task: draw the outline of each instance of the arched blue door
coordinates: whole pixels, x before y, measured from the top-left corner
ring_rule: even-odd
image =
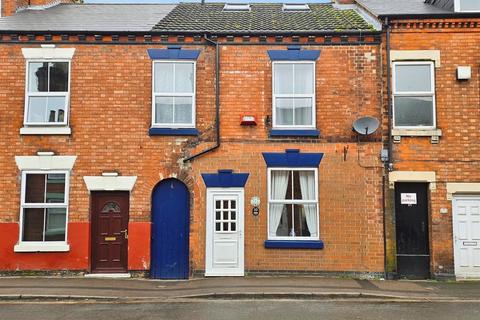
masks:
[[[161,279],[187,279],[189,274],[189,192],[186,186],[180,181],[176,179],[166,179],[159,183],[154,189],[152,195],[152,221],[151,266],[151,277]]]

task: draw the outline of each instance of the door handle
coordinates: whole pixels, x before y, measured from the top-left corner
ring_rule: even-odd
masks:
[[[126,230],[122,230],[119,232],[124,234],[124,239],[128,239],[128,229],[124,229]]]

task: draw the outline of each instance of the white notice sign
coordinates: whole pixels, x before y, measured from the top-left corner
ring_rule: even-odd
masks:
[[[417,203],[417,194],[415,193],[401,193],[401,204],[414,205],[418,204]]]

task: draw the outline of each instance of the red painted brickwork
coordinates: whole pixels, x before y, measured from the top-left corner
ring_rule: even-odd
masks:
[[[247,270],[334,271],[383,272],[382,208],[382,171],[379,155],[382,145],[380,133],[359,144],[351,128],[353,120],[364,115],[381,117],[381,66],[379,45],[312,46],[308,48],[322,50],[316,68],[317,127],[320,131],[320,139],[269,139],[266,118],[271,116],[271,65],[266,49],[286,49],[286,46],[222,46],[221,51],[221,125],[222,145],[220,149],[184,165],[178,160],[213,145],[215,104],[214,79],[215,54],[212,46],[186,46],[202,50],[197,65],[197,127],[202,134],[198,137],[147,136],[151,121],[151,62],[146,53],[147,48],[160,48],[160,45],[90,45],[66,44],[61,47],[76,47],[72,65],[70,125],[72,129],[72,136],[20,136],[24,110],[25,62],[20,49],[28,45],[17,44],[0,46],[0,82],[10,84],[0,87],[0,147],[3,152],[0,162],[0,191],[0,219],[0,223],[12,224],[18,222],[20,175],[14,161],[14,155],[34,155],[39,150],[52,150],[61,155],[78,155],[71,178],[69,215],[70,223],[89,223],[89,195],[82,176],[100,175],[104,171],[116,170],[122,175],[130,175],[139,177],[131,195],[129,254],[129,268],[133,270],[149,269],[149,231],[151,190],[164,178],[175,176],[184,181],[192,192],[190,252],[192,271],[205,270],[205,206],[206,190],[199,173],[228,169],[251,173],[245,189],[245,265]],[[304,152],[324,152],[325,156],[320,166],[320,235],[325,244],[325,250],[303,250],[265,249],[263,243],[267,234],[266,167],[261,152],[281,152],[288,148],[297,148]],[[248,113],[257,115],[258,125],[253,127],[240,127],[240,116]],[[251,215],[250,198],[255,195],[261,198],[260,215],[256,218]],[[20,254],[12,254],[14,241],[0,243],[2,252],[10,252],[9,260],[20,260]],[[40,268],[32,259],[19,269],[35,269]],[[82,261],[82,268],[89,269],[89,262]],[[83,244],[88,247],[89,238],[86,233]],[[11,262],[0,267],[10,269]]]
[[[436,171],[436,189],[430,191],[430,239],[432,271],[436,274],[454,274],[452,222],[452,202],[446,198],[446,182],[480,182],[480,147],[478,142],[480,138],[479,124],[480,120],[480,76],[479,72],[480,54],[479,50],[480,32],[472,23],[480,23],[480,19],[467,20],[452,19],[443,20],[403,21],[392,29],[391,44],[392,50],[440,50],[441,58],[441,66],[435,69],[436,83],[436,105],[437,125],[443,134],[438,144],[430,144],[430,137],[402,137],[401,143],[394,145],[394,169],[410,171]],[[472,70],[472,78],[467,81],[456,81],[456,66],[470,66]],[[448,208],[448,214],[440,214],[440,208]],[[392,243],[394,238],[389,236]]]

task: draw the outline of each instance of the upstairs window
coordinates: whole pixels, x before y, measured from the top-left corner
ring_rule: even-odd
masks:
[[[455,11],[458,12],[480,12],[480,1],[478,0],[455,0]]]
[[[22,192],[21,205],[22,209],[21,216],[21,242],[66,242],[66,232],[68,201],[68,176],[67,172],[60,172],[46,171],[44,172],[23,172],[22,181]]]
[[[224,5],[223,11],[228,12],[236,12],[240,11],[241,12],[247,12],[251,10],[250,4],[228,4],[228,3]]]
[[[294,168],[276,169],[268,168],[269,190],[268,213],[269,235],[269,239],[283,239],[287,240],[302,239],[312,240],[319,239],[318,224],[319,226],[318,211],[318,173],[316,168],[308,169],[304,168],[300,169]]]
[[[152,126],[157,127],[180,128],[195,127],[195,71],[196,63],[190,61],[186,62],[154,61],[154,68],[153,99],[153,121]]]
[[[315,128],[315,63],[307,61],[303,62],[285,62],[277,61],[273,63],[273,127],[287,129]]]
[[[394,127],[409,129],[434,129],[436,125],[435,112],[435,93],[434,62],[395,62],[393,65],[393,93]]]
[[[291,3],[293,4],[283,4],[282,9],[282,11],[287,12],[309,12],[310,10],[310,8],[308,4],[297,4]]]
[[[25,125],[67,125],[69,94],[70,61],[27,61],[27,68],[26,109],[24,121]]]

